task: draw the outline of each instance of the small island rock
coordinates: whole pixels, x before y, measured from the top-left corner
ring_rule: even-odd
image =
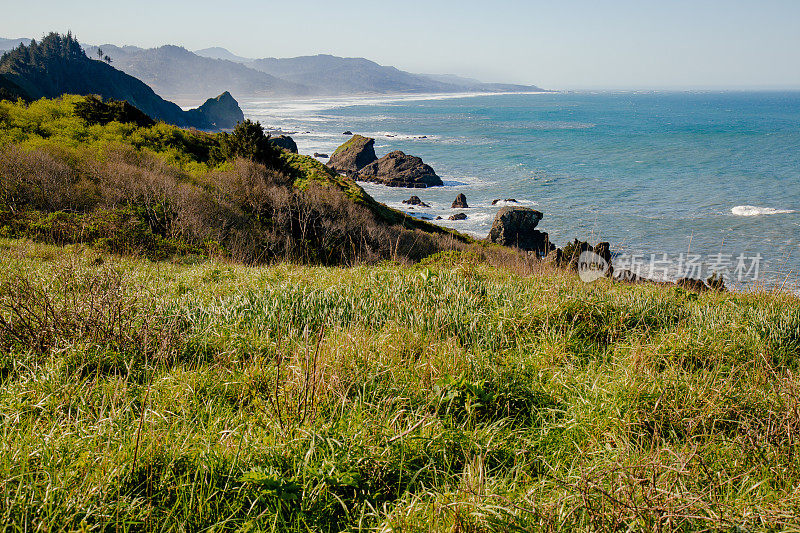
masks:
[[[414,206],[425,207],[429,207],[431,206],[427,204],[421,200],[418,196],[414,195],[407,200],[403,200],[403,202],[402,203]]]
[[[460,208],[464,209],[469,208],[466,197],[464,194],[458,194],[458,195],[452,204],[451,208]]]
[[[465,220],[469,217],[464,213],[458,213],[449,217],[448,220],[455,221]]]

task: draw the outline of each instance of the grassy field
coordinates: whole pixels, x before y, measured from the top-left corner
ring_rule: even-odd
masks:
[[[310,267],[282,264],[254,268],[186,257],[175,263],[116,257],[79,245],[61,248],[19,240],[0,240],[0,522],[4,531],[90,530],[405,531],[800,531],[800,410],[797,372],[800,355],[800,300],[783,294],[690,293],[677,288],[615,284],[604,280],[587,286],[567,272],[496,268],[468,252],[441,254],[416,266]]]

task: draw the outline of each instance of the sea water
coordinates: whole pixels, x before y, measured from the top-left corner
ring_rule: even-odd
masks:
[[[509,198],[545,213],[539,226],[559,247],[576,238],[593,242],[606,241],[632,265],[668,279],[684,274],[704,277],[716,271],[732,281],[795,285],[800,269],[800,92],[655,93],[618,92],[370,97],[291,101],[244,101],[245,115],[269,128],[291,132],[302,154],[330,153],[348,138],[342,132],[350,131],[374,138],[378,157],[396,149],[421,157],[444,179],[445,187],[411,190],[364,183],[360,184],[378,200],[420,218],[443,217],[439,224],[481,237],[487,235],[496,212]],[[411,208],[401,201],[417,194],[430,208]],[[458,193],[466,194],[470,209],[450,209]],[[465,221],[445,220],[457,211],[468,214]],[[691,261],[703,268],[683,269]]]

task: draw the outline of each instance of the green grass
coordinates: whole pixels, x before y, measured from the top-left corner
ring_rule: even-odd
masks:
[[[476,255],[447,253],[410,267],[387,264],[349,268],[306,267],[286,263],[256,268],[184,257],[179,263],[115,257],[83,246],[60,248],[14,240],[0,240],[0,447],[0,521],[7,531],[89,530],[416,531],[695,530],[783,531],[800,529],[798,359],[800,355],[800,301],[780,293],[690,293],[676,288],[599,282],[588,286],[567,272],[543,271],[524,277],[477,260]]]

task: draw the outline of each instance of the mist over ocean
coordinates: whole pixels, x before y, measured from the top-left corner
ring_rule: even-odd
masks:
[[[422,157],[445,180],[445,187],[413,190],[361,183],[380,202],[424,218],[446,217],[461,211],[469,215],[466,221],[437,223],[485,237],[500,205],[492,206],[492,200],[512,198],[545,214],[540,226],[559,247],[574,239],[611,242],[612,250],[641,256],[648,263],[653,253],[676,262],[680,254],[699,254],[706,265],[702,275],[710,273],[708,262],[731,259],[731,278],[737,257],[762,255],[759,276],[771,284],[796,283],[800,266],[800,93],[776,92],[700,93],[562,93],[443,97],[385,97],[272,102],[245,101],[242,106],[247,117],[291,133],[302,153],[330,153],[346,139],[345,130],[376,138],[376,152],[379,157],[394,149]],[[414,193],[432,207],[411,209],[400,202]],[[468,210],[451,210],[450,205],[458,193],[467,195]]]

